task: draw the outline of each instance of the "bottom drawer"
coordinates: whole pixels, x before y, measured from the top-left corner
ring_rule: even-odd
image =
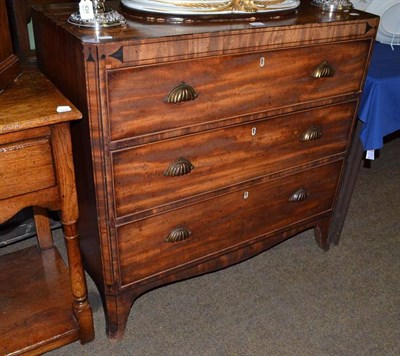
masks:
[[[122,286],[198,259],[260,236],[272,231],[300,221],[331,209],[341,168],[342,160],[286,177],[259,184],[189,206],[118,227],[117,235],[120,270],[120,282]]]

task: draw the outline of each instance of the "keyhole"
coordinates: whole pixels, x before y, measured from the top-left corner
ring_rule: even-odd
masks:
[[[255,136],[257,131],[256,127],[253,127],[251,130],[251,135],[254,136]]]
[[[260,59],[260,67],[264,67],[265,63],[265,59],[266,58],[262,57]]]
[[[249,196],[249,192],[245,191],[247,192],[244,192],[243,197],[245,199],[247,199]]]

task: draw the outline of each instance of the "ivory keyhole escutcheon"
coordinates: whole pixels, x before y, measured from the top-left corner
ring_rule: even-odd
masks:
[[[251,135],[254,136],[256,135],[257,129],[258,128],[254,127],[251,129]]]
[[[260,59],[260,67],[264,67],[265,65],[265,59],[266,58],[262,57]]]

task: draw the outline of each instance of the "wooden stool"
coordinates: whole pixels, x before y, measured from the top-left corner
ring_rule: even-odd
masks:
[[[87,299],[87,290],[85,276],[79,247],[77,223],[78,213],[74,171],[69,125],[69,121],[81,119],[81,114],[40,72],[25,72],[0,94],[0,223],[4,223],[19,211],[28,206],[33,206],[37,234],[38,246],[28,247],[0,257],[0,354],[43,353],[79,339],[83,343],[94,339],[92,312]],[[69,269],[64,263],[53,243],[49,220],[46,213],[47,209],[60,211],[65,238]],[[70,111],[58,112],[64,108]]]

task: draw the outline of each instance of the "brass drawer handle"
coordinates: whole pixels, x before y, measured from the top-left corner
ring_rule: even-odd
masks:
[[[300,137],[300,141],[305,142],[317,140],[322,137],[322,131],[316,126],[312,126],[304,132],[302,134]]]
[[[312,75],[312,77],[316,78],[333,77],[334,73],[334,70],[332,66],[325,61],[322,63],[317,67],[315,69]]]
[[[196,99],[198,95],[194,89],[190,86],[182,82],[182,83],[170,91],[170,92],[166,98],[164,99],[166,103],[180,103],[190,101]]]
[[[191,235],[192,233],[187,227],[183,226],[178,226],[172,230],[171,231],[165,239],[166,242],[177,242],[182,241],[188,239]]]
[[[302,187],[300,188],[290,196],[289,201],[292,202],[298,202],[305,201],[308,197],[308,191],[304,188]]]
[[[164,173],[165,176],[175,176],[173,177],[185,175],[191,172],[195,168],[190,161],[182,157],[179,158],[179,159],[174,162],[168,167]]]

